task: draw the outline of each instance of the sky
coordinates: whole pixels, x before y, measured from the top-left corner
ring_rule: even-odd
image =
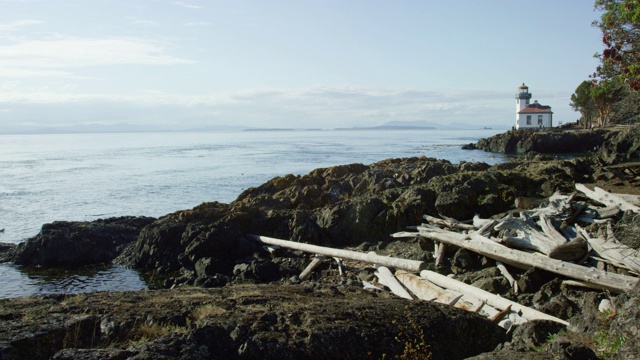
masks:
[[[552,107],[555,123],[574,121],[580,116],[569,107],[571,93],[594,71],[599,61],[592,56],[602,50],[600,30],[590,24],[599,18],[590,0],[342,0],[137,0],[0,0],[0,133],[103,126],[107,128],[175,130],[215,128],[221,126],[280,128],[314,128],[371,127],[394,121],[424,121],[437,124],[510,125],[515,123],[515,92],[525,82],[536,101]]]

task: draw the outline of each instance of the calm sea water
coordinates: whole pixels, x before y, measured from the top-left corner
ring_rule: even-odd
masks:
[[[139,133],[12,135],[0,135],[0,230],[0,242],[18,243],[37,234],[42,224],[58,220],[88,221],[107,217],[131,215],[161,216],[178,210],[191,208],[205,201],[231,202],[245,189],[259,185],[274,177],[290,173],[304,174],[316,168],[353,163],[370,164],[387,158],[425,156],[446,159],[455,163],[462,161],[481,161],[491,164],[505,161],[504,156],[478,151],[463,151],[459,146],[501,132],[497,130],[457,130],[321,131]],[[0,298],[22,296],[37,293],[73,292],[105,290],[135,290],[146,286],[133,270],[114,268],[88,275],[69,275],[55,280],[23,273],[18,267],[0,263]]]

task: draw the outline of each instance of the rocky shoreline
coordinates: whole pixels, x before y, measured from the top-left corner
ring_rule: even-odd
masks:
[[[523,290],[515,295],[492,261],[465,250],[452,249],[447,261],[436,268],[433,258],[433,243],[419,238],[398,241],[388,235],[420,223],[423,214],[467,220],[477,214],[486,219],[512,211],[516,198],[545,199],[555,192],[572,193],[575,183],[606,184],[613,189],[622,187],[621,182],[603,169],[601,165],[640,159],[640,127],[592,131],[552,130],[537,132],[510,132],[479,141],[468,148],[527,155],[493,167],[483,163],[456,163],[424,157],[385,160],[371,165],[353,164],[315,170],[303,176],[283,175],[246,191],[230,204],[204,203],[190,210],[180,211],[158,218],[124,217],[86,222],[58,222],[44,225],[39,235],[17,246],[0,245],[0,260],[38,268],[75,267],[114,263],[141,270],[153,290],[46,296],[0,300],[0,359],[36,358],[79,359],[236,358],[410,358],[407,351],[430,353],[432,359],[478,358],[579,359],[602,357],[629,358],[638,352],[636,341],[623,341],[638,335],[638,289],[623,295],[566,287],[557,276],[538,270],[524,272],[512,269]],[[310,261],[307,254],[281,249],[271,253],[246,235],[257,234],[325,246],[354,249],[427,262],[431,269],[569,321],[569,330],[543,321],[528,322],[508,334],[493,323],[474,314],[430,302],[409,302],[378,290],[363,290],[362,281],[374,281],[373,268],[353,265],[341,276],[335,264],[324,263],[313,277],[303,281],[297,277]],[[591,155],[562,160],[544,153],[573,153],[591,150]],[[618,312],[599,313],[598,303],[611,297]]]

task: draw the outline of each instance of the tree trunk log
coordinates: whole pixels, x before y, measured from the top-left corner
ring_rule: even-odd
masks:
[[[266,244],[277,245],[283,247],[331,257],[335,257],[385,266],[417,273],[425,268],[426,264],[421,261],[404,259],[378,255],[373,252],[368,253],[364,253],[346,250],[337,249],[302,243],[256,235],[247,235],[251,238]]]

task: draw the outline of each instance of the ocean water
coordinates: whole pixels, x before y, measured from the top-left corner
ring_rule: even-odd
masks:
[[[276,176],[287,174],[305,174],[315,168],[354,163],[370,164],[388,158],[423,156],[445,159],[455,163],[462,161],[482,161],[493,165],[506,160],[505,156],[479,151],[463,151],[459,146],[501,132],[497,130],[353,130],[330,131],[315,130],[309,131],[184,132],[158,133],[42,134],[34,135],[0,135],[0,230],[0,242],[17,243],[36,235],[43,224],[58,220],[87,221],[114,216],[141,215],[157,217],[179,210],[189,209],[205,201],[231,202],[245,189],[259,185]],[[22,296],[41,293],[78,292],[104,290],[136,290],[146,286],[134,270],[114,268],[88,275],[68,275],[56,280],[25,273],[18,267],[0,263],[0,298]]]

